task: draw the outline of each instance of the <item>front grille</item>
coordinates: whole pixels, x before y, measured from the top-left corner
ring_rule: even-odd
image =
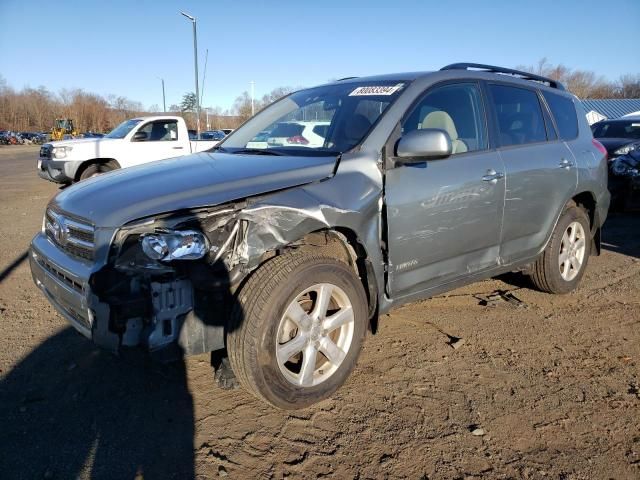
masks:
[[[95,230],[93,226],[70,218],[62,214],[55,212],[48,208],[45,215],[45,232],[48,237],[53,243],[73,256],[93,261],[95,248],[94,241]]]
[[[59,280],[65,284],[71,287],[75,290],[81,293],[83,292],[83,288],[81,284],[75,281],[64,273],[48,262],[41,256],[38,256],[37,261],[41,266]]]
[[[49,145],[43,145],[40,149],[40,153],[39,153],[41,158],[45,158],[50,159],[52,156],[52,147]]]
[[[88,231],[76,228],[68,224],[68,230],[70,234],[73,238],[76,238],[89,243],[93,243],[94,239],[94,235],[93,232]]]

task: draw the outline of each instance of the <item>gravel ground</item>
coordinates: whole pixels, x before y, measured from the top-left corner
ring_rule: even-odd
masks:
[[[59,188],[35,175],[36,147],[0,147],[0,320],[5,334],[0,338],[0,478],[189,479],[228,478],[459,478],[640,479],[640,216],[630,214],[611,217],[605,228],[603,256],[592,257],[580,290],[566,296],[552,296],[529,289],[526,281],[517,275],[476,283],[448,294],[401,308],[381,318],[379,332],[368,337],[356,371],[334,397],[312,408],[292,413],[275,410],[240,390],[224,391],[216,387],[208,356],[198,356],[168,367],[152,363],[141,354],[118,358],[98,350],[64,323],[33,285],[25,258],[29,240],[40,227],[44,206]],[[497,291],[512,293],[521,303],[491,296]]]

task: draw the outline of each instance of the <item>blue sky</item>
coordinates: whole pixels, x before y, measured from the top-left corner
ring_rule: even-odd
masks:
[[[393,0],[254,1],[232,0],[185,1],[153,0],[76,1],[0,0],[0,73],[13,88],[45,86],[55,92],[62,88],[81,88],[94,93],[122,95],[148,106],[163,103],[159,77],[165,78],[167,105],[179,102],[183,93],[194,90],[191,24],[178,13],[183,9],[198,18],[198,40],[201,77],[206,49],[210,51],[203,105],[229,108],[240,92],[250,89],[249,82],[254,80],[257,97],[279,86],[311,86],[335,78],[382,73],[437,69],[450,62],[469,61],[513,67],[519,64],[535,64],[541,57],[574,68],[592,70],[612,80],[626,73],[640,73],[640,54],[638,50],[638,26],[640,22],[640,0],[509,1],[425,1]]]

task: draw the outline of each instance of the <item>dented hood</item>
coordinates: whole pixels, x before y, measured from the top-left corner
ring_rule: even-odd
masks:
[[[336,157],[306,157],[212,153],[201,153],[193,155],[160,161],[136,167],[128,168],[83,181],[64,190],[54,198],[53,205],[65,212],[89,220],[99,227],[119,227],[133,220],[149,216],[178,210],[217,205],[239,199],[317,181],[333,175]]]

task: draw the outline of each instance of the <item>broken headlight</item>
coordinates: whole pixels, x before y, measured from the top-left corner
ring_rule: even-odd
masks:
[[[611,173],[617,176],[639,176],[639,170],[640,165],[627,161],[627,159],[623,157],[619,157],[611,162],[610,167]]]
[[[203,233],[192,230],[171,230],[168,231],[144,234],[140,237],[140,242],[144,253],[150,258],[154,260],[166,261],[177,260],[196,260],[204,257],[209,251],[209,242]]]

